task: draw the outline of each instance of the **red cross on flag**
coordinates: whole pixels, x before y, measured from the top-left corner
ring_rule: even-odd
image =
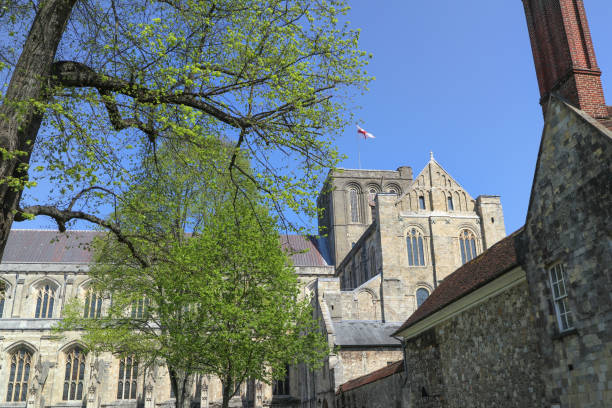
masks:
[[[363,138],[366,139],[371,138],[375,138],[375,136],[359,126],[358,124],[357,126],[357,133],[363,135]]]

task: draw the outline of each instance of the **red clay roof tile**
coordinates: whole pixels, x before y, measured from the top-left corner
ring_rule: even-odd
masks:
[[[344,392],[354,389],[390,376],[397,373],[404,371],[404,367],[403,360],[400,360],[363,376],[357,378],[349,381],[341,385],[337,393]]]

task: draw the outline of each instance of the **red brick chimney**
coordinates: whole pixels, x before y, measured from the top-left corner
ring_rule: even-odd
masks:
[[[603,118],[608,117],[601,81],[601,72],[598,67],[584,8],[583,0],[523,0],[541,97],[540,102],[544,108],[550,94],[553,93],[562,97],[575,106],[595,118]]]

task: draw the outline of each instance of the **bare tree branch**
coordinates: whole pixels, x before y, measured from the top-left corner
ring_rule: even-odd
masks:
[[[116,237],[119,242],[125,244],[128,248],[133,256],[143,268],[150,267],[150,262],[137,251],[132,241],[123,233],[119,227],[114,224],[96,216],[81,211],[61,210],[54,206],[38,205],[34,205],[23,208],[18,208],[17,213],[15,216],[15,221],[23,221],[27,219],[24,214],[51,216],[58,225],[58,229],[61,233],[66,231],[66,223],[74,219],[78,219],[85,220],[105,228],[112,232]]]

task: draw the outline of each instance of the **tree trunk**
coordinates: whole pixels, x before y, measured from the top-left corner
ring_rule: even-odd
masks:
[[[7,180],[14,178],[23,180],[27,179],[27,168],[43,116],[28,100],[44,101],[48,98],[46,91],[49,76],[56,52],[72,10],[77,0],[48,0],[40,3],[41,7],[35,17],[10,81],[5,97],[0,109],[0,201],[2,208],[0,212],[0,257],[1,259],[22,193],[22,188],[10,188]]]
[[[168,370],[170,378],[171,386],[175,396],[175,408],[190,408],[191,406],[194,374],[168,367]]]
[[[233,396],[237,393],[241,386],[242,382],[237,383],[231,376],[227,376],[222,382],[222,408],[229,408],[229,403]]]
[[[222,383],[222,408],[228,408],[230,398],[233,396],[234,392],[234,387],[233,382],[230,377],[229,379],[228,377],[227,381]]]

